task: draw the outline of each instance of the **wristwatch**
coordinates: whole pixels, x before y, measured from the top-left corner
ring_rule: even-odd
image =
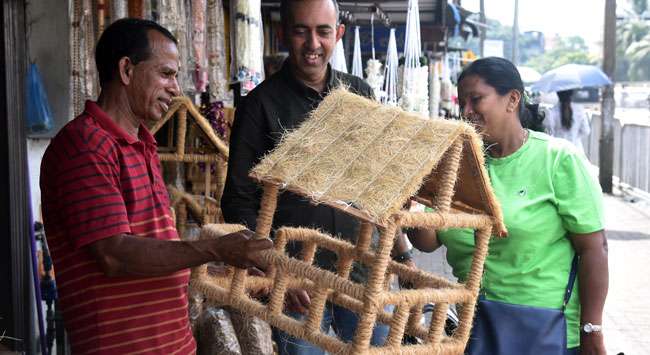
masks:
[[[585,323],[582,327],[582,331],[587,334],[593,333],[596,332],[601,332],[602,330],[602,325],[595,325],[591,323]]]

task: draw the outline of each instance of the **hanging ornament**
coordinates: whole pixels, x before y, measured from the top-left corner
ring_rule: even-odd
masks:
[[[381,98],[382,103],[393,106],[397,106],[397,78],[398,58],[395,34],[395,30],[394,28],[390,30],[390,32],[386,58],[386,62],[384,74],[385,80],[383,94]]]
[[[234,5],[233,17],[235,41],[233,46],[234,58],[234,67],[235,77],[241,84],[241,95],[244,96],[260,83],[264,79],[263,54],[263,34],[261,14],[261,4],[260,0],[235,0],[230,2]]]
[[[144,3],[143,15],[143,19],[152,20],[156,21],[155,20],[153,16],[154,9],[153,2],[150,0],[146,0]]]
[[[375,56],[375,51],[374,32],[374,13],[372,13],[370,22],[371,24],[371,42],[372,54],[372,58],[373,60],[376,59]]]
[[[453,84],[451,81],[451,72],[449,56],[448,54],[444,56],[442,64],[442,70],[440,98],[440,104],[441,108],[450,113],[452,109],[452,96]]]
[[[375,99],[380,100],[383,95],[381,88],[384,80],[384,76],[382,74],[382,64],[379,60],[373,59],[368,59],[366,67],[365,72],[367,76],[365,81],[372,87]]]
[[[70,112],[74,115],[80,113],[83,109],[85,101],[97,97],[98,91],[98,78],[93,55],[96,40],[93,19],[93,5],[91,0],[73,0],[72,5],[72,16],[70,36],[71,65],[71,91]]]
[[[114,22],[119,19],[127,17],[127,0],[109,0],[110,2],[110,19],[111,23]]]
[[[405,56],[402,85],[402,95],[400,99],[400,105],[405,111],[416,112],[428,117],[429,106],[428,103],[429,98],[428,89],[428,67],[425,65],[421,65],[421,50],[420,27],[419,11],[418,0],[409,0],[406,27],[406,38],[404,50]]]
[[[431,75],[430,76],[430,88],[431,88],[429,100],[430,106],[430,117],[434,118],[438,117],[440,108],[440,100],[441,86],[439,70],[440,61],[434,61],[429,65]]]
[[[193,29],[192,34],[192,44],[194,63],[194,87],[197,93],[201,93],[205,91],[208,83],[206,65],[207,67],[205,35],[206,21],[205,17],[206,7],[206,0],[192,0],[192,25]]]
[[[227,124],[225,118],[224,106],[223,102],[219,101],[210,102],[209,94],[203,93],[201,96],[201,104],[199,110],[203,116],[207,119],[214,131],[220,138],[224,139],[226,138]]]
[[[145,19],[145,14],[144,16],[145,11],[144,0],[128,0],[128,13],[129,17],[134,18]]]
[[[380,101],[383,95],[382,90],[382,85],[384,80],[384,76],[382,74],[382,63],[378,60],[375,59],[374,32],[374,13],[372,13],[370,22],[371,24],[371,38],[372,58],[367,61],[365,72],[366,74],[366,82],[370,85],[373,90],[374,96],[376,100]]]
[[[190,21],[187,20],[186,11],[185,0],[151,0],[156,2],[155,6],[151,6],[156,8],[160,16],[159,20],[161,25],[170,31],[174,35],[178,42],[178,49],[180,57],[180,66],[177,79],[182,92],[193,91],[193,84],[191,78],[190,72],[193,72],[194,67],[190,65],[191,53],[190,55],[188,32],[187,26],[189,26]]]
[[[348,73],[347,65],[342,41],[341,39],[337,41],[333,54],[330,59],[330,64],[333,69],[346,73]]]
[[[361,53],[360,40],[359,30],[359,26],[355,26],[354,48],[353,55],[352,74],[362,79],[363,79],[362,57]]]
[[[105,27],[106,12],[107,8],[106,4],[106,0],[96,0],[97,14],[97,33],[98,31],[97,37],[99,38]]]
[[[222,0],[207,0],[207,68],[209,87],[211,98],[220,101],[232,101],[231,93],[228,89],[228,85],[225,49],[225,31],[223,7]]]

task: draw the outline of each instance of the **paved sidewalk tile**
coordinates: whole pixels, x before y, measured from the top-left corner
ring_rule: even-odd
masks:
[[[608,354],[618,354],[622,352],[627,355],[650,354],[650,274],[647,269],[650,258],[650,203],[643,201],[633,203],[621,196],[605,196],[606,218],[606,230],[609,248],[609,273],[610,277],[608,298],[606,302],[604,315],[605,337]]]

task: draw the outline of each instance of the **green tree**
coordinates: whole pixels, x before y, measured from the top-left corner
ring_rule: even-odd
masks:
[[[642,14],[646,11],[648,10],[648,5],[647,0],[632,0],[632,5],[635,13],[638,14]]]
[[[570,63],[593,63],[594,61],[588,54],[588,48],[582,37],[571,37],[561,41],[558,49],[548,56],[539,53],[545,50],[539,47],[538,42],[535,38],[524,33],[520,33],[518,42],[519,62],[523,65],[530,65],[529,63],[534,63],[533,67],[542,72],[560,65]],[[512,51],[512,26],[504,25],[497,20],[487,19],[488,28],[485,39],[500,40],[504,43],[503,51],[504,57],[509,58]],[[476,53],[480,53],[478,39],[471,38],[468,42],[467,47]]]
[[[541,55],[532,57],[524,64],[537,70],[542,73],[560,66],[567,64],[596,64],[596,59],[590,56],[587,45],[582,37],[575,36],[564,38],[556,37],[557,45],[551,50],[545,52]]]
[[[617,59],[617,66],[615,74],[616,81],[645,81],[650,80],[650,24],[641,17],[648,11],[648,4],[646,0],[631,0],[633,12],[629,14],[627,18],[617,24],[617,38],[618,38],[616,51]]]
[[[488,19],[485,20],[488,27],[486,35],[486,39],[491,40],[500,40],[504,42],[503,53],[504,57],[509,58],[512,52],[512,26],[503,25],[498,20]],[[473,37],[468,40],[466,45],[468,49],[471,49],[475,53],[480,53],[479,46],[479,39]],[[519,43],[519,53],[522,53],[522,40]]]

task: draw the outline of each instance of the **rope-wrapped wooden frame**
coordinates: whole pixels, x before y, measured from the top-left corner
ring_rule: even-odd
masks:
[[[343,90],[335,90],[327,96],[319,106],[299,128],[285,134],[276,148],[264,157],[249,175],[264,186],[258,215],[256,234],[260,237],[269,237],[280,190],[292,192],[348,214],[361,222],[355,244],[306,228],[279,228],[275,234],[275,249],[260,254],[269,267],[265,277],[249,277],[245,270],[233,269],[227,277],[214,279],[207,275],[204,267],[195,269],[191,285],[204,293],[209,302],[225,304],[262,319],[291,335],[307,340],[332,353],[361,354],[399,353],[410,354],[459,354],[463,352],[469,336],[491,232],[500,235],[505,233],[501,210],[491,189],[483,162],[482,145],[474,129],[466,123],[443,120],[426,120],[357,96]],[[402,227],[431,229],[470,228],[475,230],[475,247],[470,270],[464,283],[455,283],[427,272],[406,267],[391,260],[390,254],[395,242],[396,231]],[[326,301],[346,307],[360,316],[353,340],[347,343],[322,331],[320,325]],[[296,287],[309,290],[311,302],[306,320],[295,320],[283,312],[287,289]],[[318,249],[329,249],[338,255],[336,272],[325,270],[312,265]],[[451,303],[458,305],[460,325],[450,337],[444,333],[445,316]],[[390,331],[384,346],[370,346],[370,338],[376,321],[389,325]],[[242,226],[209,225],[203,228],[202,238],[215,238]],[[354,261],[369,267],[368,280],[362,285],[349,279]],[[416,289],[392,291],[385,286],[392,273],[414,284]],[[410,197],[430,207],[435,212],[419,213],[401,210]],[[302,243],[302,253],[299,258],[289,257],[284,250],[291,240]],[[263,304],[249,297],[247,292],[271,289],[268,304]],[[435,302],[430,324],[420,325],[423,304]],[[416,336],[424,341],[418,345],[402,345],[404,334]],[[370,248],[374,228],[381,232],[377,245]],[[395,306],[392,312],[385,311],[386,304]]]
[[[203,266],[194,270],[191,286],[204,293],[209,302],[225,304],[262,319],[292,335],[309,341],[332,353],[361,354],[401,353],[406,354],[459,354],[463,352],[469,336],[489,241],[493,226],[498,224],[491,215],[464,213],[452,208],[451,201],[462,153],[462,140],[450,145],[447,159],[441,164],[445,172],[441,174],[436,197],[427,204],[438,207],[433,213],[401,211],[392,215],[384,225],[380,226],[363,219],[356,245],[307,228],[281,228],[276,232],[275,250],[262,252],[262,258],[272,267],[265,278],[247,276],[245,270],[236,269],[228,277],[215,279],[208,276]],[[466,282],[459,284],[421,270],[409,268],[391,260],[390,255],[394,243],[396,228],[411,227],[436,229],[455,228],[474,228],[476,243],[472,264]],[[325,305],[328,300],[356,312],[360,319],[353,341],[346,343],[321,331],[320,324]],[[264,190],[257,222],[256,234],[261,238],[269,236],[280,187],[272,182],[264,182]],[[311,302],[307,319],[301,322],[282,313],[287,288],[300,287],[310,290]],[[339,258],[337,272],[332,272],[313,266],[312,262],[317,248],[324,248],[335,251]],[[444,334],[446,313],[450,304],[460,304],[459,327],[451,337]],[[348,279],[353,261],[358,261],[370,267],[369,279],[365,285],[354,283]],[[370,345],[372,330],[376,321],[390,325],[390,332],[384,346],[376,347]],[[393,291],[385,289],[386,280],[393,273],[415,285],[417,289]],[[299,241],[303,243],[303,251],[300,259],[288,257],[284,251],[287,241]],[[246,292],[270,287],[272,291],[267,305],[250,298]],[[430,324],[425,327],[420,325],[422,306],[430,301],[436,304]],[[223,234],[222,227],[208,225],[202,231],[202,238],[216,238]],[[422,338],[423,345],[402,345],[401,341],[405,333]],[[369,248],[373,226],[378,227],[380,234],[379,244],[374,251]],[[393,313],[384,311],[384,305],[395,305]],[[230,232],[244,227],[226,227]]]
[[[229,147],[217,136],[206,118],[201,115],[188,97],[174,97],[169,109],[162,118],[151,127],[150,131],[154,134],[174,118],[176,119],[175,140],[170,135],[170,141],[174,141],[174,152],[159,152],[160,162],[174,162],[186,164],[188,176],[183,177],[192,182],[192,195],[176,189],[168,188],[177,214],[177,229],[180,235],[184,235],[188,210],[198,221],[202,225],[208,223],[215,223],[223,220],[220,205],[221,196],[225,183]],[[218,154],[212,152],[204,153],[198,152],[191,148],[194,138],[201,132],[208,142]],[[195,124],[198,129],[190,129],[189,120]],[[199,194],[203,195],[203,208],[199,202]],[[213,174],[210,167],[212,163],[216,168]],[[198,163],[204,163],[203,167],[199,168]]]

